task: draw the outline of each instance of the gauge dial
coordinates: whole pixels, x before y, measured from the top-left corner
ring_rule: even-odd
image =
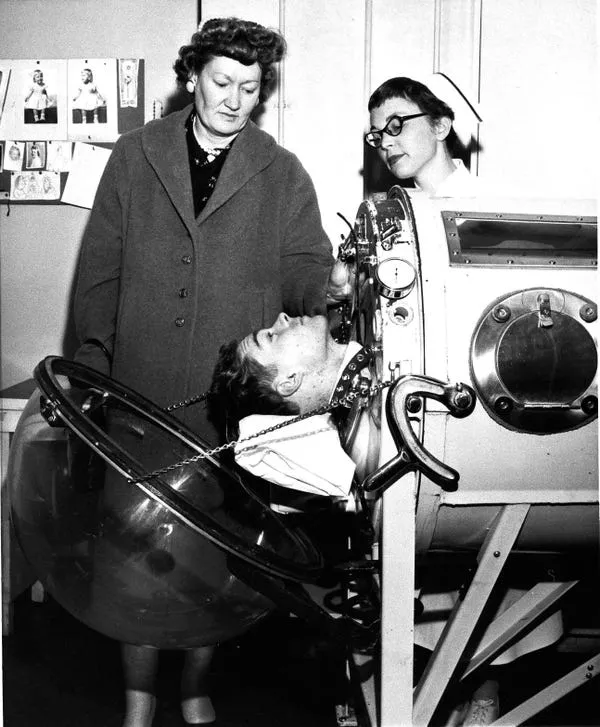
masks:
[[[388,299],[395,300],[403,298],[408,295],[413,288],[416,280],[416,272],[412,264],[403,259],[392,257],[384,260],[379,263],[376,273],[377,279],[380,285],[380,294]]]

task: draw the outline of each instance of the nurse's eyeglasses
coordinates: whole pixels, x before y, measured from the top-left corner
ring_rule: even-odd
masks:
[[[395,115],[391,117],[385,126],[380,130],[372,130],[364,135],[365,142],[372,147],[377,148],[381,146],[384,133],[394,137],[398,136],[402,131],[405,121],[429,115],[426,113],[419,113],[410,115],[402,116]]]

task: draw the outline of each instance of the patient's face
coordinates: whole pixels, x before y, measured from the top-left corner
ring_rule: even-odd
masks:
[[[255,331],[241,341],[239,349],[243,357],[250,356],[263,366],[276,368],[279,373],[286,368],[297,368],[303,371],[319,369],[327,359],[331,338],[327,318],[323,316],[307,316],[292,318],[282,312],[271,327]]]

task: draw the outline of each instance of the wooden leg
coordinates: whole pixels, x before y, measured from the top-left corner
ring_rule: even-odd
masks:
[[[496,582],[516,540],[529,510],[529,504],[507,505],[502,507],[479,552],[477,570],[465,597],[462,602],[458,602],[450,617],[415,691],[414,700],[413,725],[428,725],[451,678]]]
[[[461,680],[481,666],[493,660],[504,648],[510,642],[527,629],[530,624],[548,610],[572,588],[579,582],[577,580],[563,583],[538,583],[515,603],[507,609],[490,624],[462,676]]]
[[[578,687],[600,674],[600,653],[594,657],[586,661],[566,675],[521,704],[492,723],[493,727],[514,727],[523,723]]]

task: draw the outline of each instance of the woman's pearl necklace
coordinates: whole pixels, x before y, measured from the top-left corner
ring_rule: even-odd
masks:
[[[222,152],[225,147],[208,147],[203,144],[200,138],[199,128],[200,126],[198,116],[194,115],[193,125],[193,129],[195,137],[198,143],[201,148],[208,156],[213,158],[217,156]]]

